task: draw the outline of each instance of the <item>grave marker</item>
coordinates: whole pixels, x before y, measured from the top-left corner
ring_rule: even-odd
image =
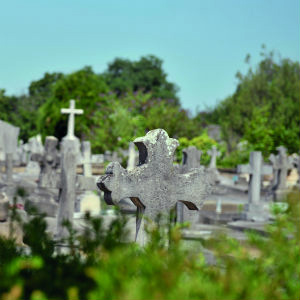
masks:
[[[210,169],[216,169],[216,164],[217,156],[218,158],[221,154],[221,152],[217,150],[217,148],[214,144],[211,149],[207,151],[208,155],[212,156],[211,157],[210,163],[209,166]]]
[[[104,198],[107,204],[112,204],[117,205],[123,198],[130,198],[137,208],[136,241],[143,245],[146,241],[143,215],[154,221],[159,214],[168,214],[175,206],[179,201],[185,204],[189,209],[198,210],[202,205],[205,197],[211,190],[211,185],[205,174],[203,169],[197,169],[185,174],[180,174],[178,169],[173,166],[174,151],[179,145],[178,141],[169,137],[166,131],[162,129],[157,129],[148,132],[144,137],[137,138],[134,142],[139,151],[139,165],[131,171],[124,169],[118,162],[110,163],[107,168],[105,175],[100,177],[97,183],[98,187],[104,192]]]
[[[263,165],[263,161],[261,152],[255,151],[250,153],[250,160],[249,164],[245,165],[238,165],[237,170],[238,173],[248,173],[250,176],[248,192],[248,205],[246,209],[250,212],[249,216],[250,218],[253,211],[254,218],[257,213],[257,218],[259,218],[263,208],[263,203],[261,203],[261,196],[260,198],[261,190],[261,181],[262,175],[267,175],[272,174],[272,167],[267,165]]]

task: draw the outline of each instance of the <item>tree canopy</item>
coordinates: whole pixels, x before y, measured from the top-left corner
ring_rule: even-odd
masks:
[[[168,81],[162,60],[152,55],[143,57],[136,61],[118,58],[111,62],[103,73],[95,73],[91,67],[85,67],[69,74],[58,73],[45,73],[43,77],[30,83],[28,94],[19,96],[7,96],[4,90],[0,90],[0,118],[21,128],[21,138],[25,140],[40,132],[44,137],[51,134],[61,139],[67,132],[67,116],[60,113],[61,107],[69,107],[69,99],[76,99],[76,107],[84,109],[84,115],[76,116],[76,135],[82,139],[90,139],[94,152],[102,152],[128,146],[128,142],[152,129],[163,128],[173,137],[180,139],[188,145],[200,146],[204,137],[205,127],[210,124],[217,124],[221,126],[224,144],[218,146],[224,152],[223,159],[226,164],[233,165],[248,157],[249,150],[261,150],[266,157],[280,145],[285,145],[290,153],[299,151],[300,121],[299,109],[300,89],[300,64],[287,59],[275,59],[272,53],[265,53],[257,67],[249,66],[248,72],[244,75],[238,72],[238,83],[234,93],[219,103],[212,109],[200,112],[193,118],[186,109],[182,109],[177,93],[178,89],[176,85]],[[243,155],[237,151],[237,143],[244,140],[248,141],[248,147]],[[246,60],[249,64],[249,55]]]

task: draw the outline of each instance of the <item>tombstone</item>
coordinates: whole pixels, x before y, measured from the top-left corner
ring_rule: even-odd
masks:
[[[267,165],[263,165],[263,160],[261,152],[255,151],[250,153],[250,163],[246,165],[238,165],[237,170],[238,173],[248,173],[250,176],[248,192],[248,203],[245,208],[246,208],[246,212],[247,218],[255,220],[264,220],[269,217],[264,213],[263,208],[263,203],[260,196],[261,194],[261,185],[262,175],[267,175],[272,174],[272,167]]]
[[[138,155],[135,149],[135,147],[134,143],[130,142],[129,145],[128,153],[127,170],[131,170],[134,169],[138,162]]]
[[[272,153],[269,157],[270,162],[271,161],[273,168],[273,176],[272,189],[276,192],[274,193],[280,194],[286,190],[287,188],[287,183],[286,185],[287,180],[288,170],[292,168],[293,167],[292,162],[292,157],[288,157],[286,148],[282,146],[278,147],[277,148],[278,153],[276,156]]]
[[[25,169],[25,172],[21,175],[24,177],[28,179],[33,181],[37,181],[39,177],[41,170],[39,163],[36,161],[34,161],[30,160],[27,165]]]
[[[178,169],[173,166],[174,152],[179,144],[177,140],[168,137],[167,132],[162,129],[157,129],[148,132],[146,136],[135,139],[134,142],[138,149],[139,153],[139,165],[131,171],[126,170],[117,162],[110,163],[107,168],[105,175],[99,178],[97,184],[100,190],[104,191],[104,199],[107,204],[116,205],[124,198],[130,198],[137,208],[136,237],[137,242],[144,245],[146,241],[144,226],[144,216],[154,221],[156,220],[159,214],[168,214],[171,209],[175,209],[176,204],[180,201],[184,203],[189,209],[197,210],[201,207],[206,196],[211,190],[211,185],[202,168],[194,169],[190,172],[185,174],[180,174]]]
[[[191,169],[196,168],[200,168],[200,161],[202,153],[202,151],[197,149],[195,146],[189,146],[189,147],[182,150],[182,163],[180,167],[180,172],[181,174],[188,173]],[[178,204],[177,202],[177,221],[180,223],[187,221],[194,223],[198,221],[198,213],[195,213],[195,211],[189,210],[183,203],[179,202]]]
[[[86,141],[82,142],[82,156],[83,172],[84,176],[92,176],[92,170],[91,153],[91,146],[89,141]]]
[[[7,195],[5,193],[1,192],[0,195],[0,222],[3,222],[7,220],[9,216],[9,201]]]
[[[58,139],[52,136],[48,136],[45,141],[45,145],[44,152],[42,155],[36,154],[33,155],[32,160],[40,163],[41,169],[39,177],[39,187],[56,187],[57,185],[57,169],[59,165],[59,160],[60,160],[57,148],[58,143]]]
[[[68,108],[62,108],[61,111],[62,114],[67,114],[69,115],[68,120],[68,125],[67,134],[62,140],[61,147],[62,145],[62,151],[68,151],[68,150],[76,153],[77,157],[77,163],[79,159],[80,147],[80,143],[78,138],[74,135],[75,123],[75,117],[76,113],[78,115],[83,114],[84,111],[81,109],[75,109],[75,100],[70,100],[70,107]],[[73,141],[69,144],[68,141]],[[72,150],[71,147],[75,147]]]
[[[63,226],[63,222],[66,221],[73,223],[73,218],[75,202],[75,195],[76,173],[76,151],[63,151],[61,158],[61,168],[62,166],[61,175],[61,180],[60,195],[58,215],[57,222],[57,238],[63,238],[67,237],[68,233],[67,229]],[[73,142],[75,147],[76,140],[74,140]]]
[[[19,128],[12,125],[1,120],[0,121],[0,145],[2,145],[5,155],[5,162],[6,178],[6,182],[8,183],[12,182],[13,178],[12,176],[13,174],[13,157],[16,151],[19,132]]]
[[[202,151],[197,149],[195,146],[189,146],[189,147],[182,150],[182,158],[181,173],[183,173],[187,172],[193,168],[199,168],[200,166],[200,161],[202,153]]]
[[[298,178],[297,183],[299,186],[300,182],[300,156],[298,154],[294,153],[292,156],[293,162],[294,167],[296,168],[298,173]]]
[[[30,154],[29,160],[30,158],[31,160],[31,155],[36,154],[42,154],[44,150],[42,142],[41,135],[39,135],[29,138],[28,143],[28,150]]]
[[[210,169],[216,169],[216,164],[217,156],[218,158],[221,154],[220,151],[218,151],[216,146],[214,144],[211,149],[212,150],[208,150],[207,153],[207,154],[212,157],[211,158],[209,166]]]

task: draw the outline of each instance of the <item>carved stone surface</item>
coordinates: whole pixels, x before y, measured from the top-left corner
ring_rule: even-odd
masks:
[[[179,201],[185,204],[189,209],[196,210],[201,207],[206,196],[211,190],[211,185],[205,174],[203,169],[197,169],[185,174],[180,174],[178,169],[174,168],[173,163],[174,151],[179,145],[178,141],[169,137],[166,131],[162,129],[157,129],[149,132],[143,137],[137,138],[134,142],[139,151],[139,165],[131,171],[124,169],[118,162],[110,163],[107,168],[105,175],[100,177],[97,183],[98,187],[104,192],[104,198],[107,203],[117,205],[123,198],[130,198],[137,208],[136,240],[141,244],[145,243],[143,215],[155,221],[158,214],[166,214],[171,211]],[[142,229],[140,234],[139,232],[140,226]]]

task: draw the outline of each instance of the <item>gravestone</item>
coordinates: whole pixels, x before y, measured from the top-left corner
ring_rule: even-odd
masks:
[[[57,171],[59,164],[60,159],[59,156],[57,148],[58,142],[57,138],[56,138],[52,136],[47,136],[45,142],[45,146],[43,155],[37,154],[32,155],[32,160],[35,161],[39,162],[40,164],[41,169],[39,179],[39,187],[50,187],[57,186]]]
[[[261,200],[261,187],[262,175],[267,175],[272,174],[272,167],[267,165],[263,165],[263,160],[261,152],[255,151],[250,153],[250,160],[249,164],[245,165],[238,165],[237,170],[238,173],[248,173],[250,176],[248,192],[248,204],[245,206],[247,218],[255,220],[264,220],[268,218],[268,215],[264,212],[263,208],[264,204]]]
[[[292,168],[293,166],[292,161],[293,163],[293,158],[288,156],[286,148],[282,146],[278,147],[277,148],[278,153],[277,155],[271,154],[269,157],[270,162],[272,163],[273,169],[273,175],[272,190],[275,191],[275,199],[279,198],[284,195],[287,189],[287,180],[288,170]]]
[[[144,245],[146,241],[144,226],[144,216],[155,221],[158,215],[163,214],[168,214],[171,209],[175,209],[176,204],[180,201],[184,203],[189,209],[197,210],[201,207],[206,196],[211,190],[211,185],[205,174],[203,169],[194,169],[190,172],[185,174],[180,174],[178,169],[173,166],[174,152],[179,144],[177,140],[168,137],[167,132],[162,129],[157,129],[148,132],[146,136],[135,139],[134,142],[138,149],[139,153],[139,165],[131,171],[126,170],[117,162],[110,163],[107,168],[105,175],[100,177],[97,184],[100,190],[104,191],[104,198],[107,204],[118,205],[121,200],[125,198],[130,198],[137,208],[136,237],[137,242]]]
[[[218,158],[221,154],[220,151],[218,151],[216,146],[214,144],[211,149],[212,150],[208,150],[207,153],[210,157],[211,156],[209,167],[211,169],[216,169],[216,164],[217,156]]]
[[[294,153],[292,156],[293,162],[294,167],[296,168],[298,173],[298,178],[297,183],[299,186],[300,182],[300,158],[299,154]]]
[[[0,144],[3,148],[3,150],[5,154],[5,162],[6,178],[6,182],[8,183],[12,182],[13,178],[13,157],[16,151],[17,147],[19,131],[21,129],[1,120],[0,121]]]
[[[82,142],[82,156],[83,172],[84,176],[92,176],[92,170],[91,153],[91,145],[89,141],[86,141]]]
[[[196,168],[200,168],[200,161],[202,153],[202,151],[197,149],[195,146],[190,146],[182,150],[182,163],[180,166],[180,173],[185,174],[183,173],[188,173],[191,169]],[[192,223],[194,223],[198,221],[199,214],[196,212],[188,209],[183,203],[179,202],[177,204],[177,221],[181,223],[188,221]]]
[[[81,109],[75,109],[75,100],[70,100],[70,104],[69,108],[62,108],[61,111],[62,114],[68,114],[68,125],[67,134],[62,140],[61,147],[63,148],[60,150],[64,151],[63,149],[64,147],[67,152],[69,150],[76,153],[77,159],[76,157],[77,162],[79,161],[80,145],[79,139],[74,135],[75,125],[75,117],[76,113],[78,115],[83,114],[84,111]],[[74,149],[70,149],[70,147],[74,147]],[[73,141],[69,144],[68,141]]]
[[[57,221],[57,238],[63,238],[67,237],[68,233],[67,229],[62,225],[66,221],[73,223],[73,218],[75,202],[75,195],[76,173],[76,157],[77,153],[75,152],[75,148],[74,146],[74,151],[70,151],[70,147],[68,151],[63,151],[61,158],[61,168],[62,166],[61,175],[61,183],[60,194],[59,207]],[[74,140],[73,142],[75,146],[76,141]]]
[[[9,201],[7,196],[4,192],[0,192],[0,222],[3,222],[7,220],[9,215]]]
[[[182,158],[181,173],[184,173],[189,171],[190,169],[195,168],[199,168],[200,166],[200,161],[202,153],[202,151],[197,149],[195,146],[190,146],[182,150]]]
[[[29,137],[28,143],[29,159],[31,159],[31,155],[36,154],[42,154],[44,150],[44,147],[43,147],[41,135],[37,135],[30,138]]]

